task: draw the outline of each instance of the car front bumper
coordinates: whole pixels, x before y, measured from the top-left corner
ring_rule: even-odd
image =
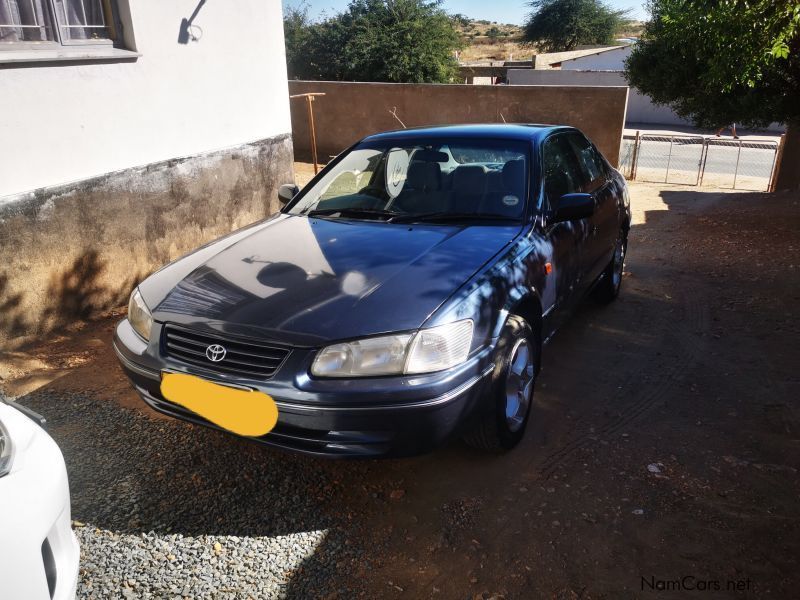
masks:
[[[75,598],[80,556],[79,546],[71,527],[70,498],[65,464],[59,448],[46,432],[22,413],[7,405],[0,403],[0,416],[15,447],[11,471],[0,479],[0,597],[36,600],[65,600]]]
[[[479,412],[484,403],[494,366],[491,349],[487,348],[456,369],[432,375],[374,378],[355,380],[315,380],[306,375],[314,352],[297,349],[273,377],[265,381],[236,378],[215,373],[163,356],[160,350],[160,325],[154,326],[151,343],[143,342],[125,319],[115,329],[114,346],[122,367],[144,401],[157,411],[191,422],[217,428],[214,424],[189,410],[166,400],[160,392],[161,372],[189,373],[220,384],[256,389],[270,395],[278,405],[278,423],[271,432],[254,440],[262,443],[308,454],[336,457],[367,457],[408,456],[427,452],[459,434]]]

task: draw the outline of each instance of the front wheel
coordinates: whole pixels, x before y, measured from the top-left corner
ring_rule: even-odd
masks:
[[[529,418],[533,401],[534,384],[539,368],[541,345],[537,335],[524,318],[517,315],[510,315],[505,325],[498,343],[498,352],[501,358],[494,371],[490,397],[485,411],[478,416],[478,420],[464,436],[464,440],[468,445],[483,450],[497,452],[509,450],[516,446],[523,437]]]
[[[594,299],[603,304],[611,303],[619,294],[622,280],[627,244],[627,240],[624,231],[620,231],[618,238],[615,244],[614,253],[610,262],[603,273],[602,278],[595,287],[593,294]]]

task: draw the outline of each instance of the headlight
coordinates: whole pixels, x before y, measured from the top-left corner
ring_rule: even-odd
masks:
[[[128,310],[128,319],[134,330],[145,340],[149,341],[152,327],[152,316],[141,295],[137,287],[133,292],[130,298]]]
[[[13,455],[13,445],[8,432],[0,421],[0,477],[7,475],[10,471],[12,465]]]
[[[471,345],[473,333],[473,323],[471,319],[428,329],[421,330],[414,336],[405,370],[407,374],[424,373],[443,370],[464,362],[467,358]]]
[[[312,375],[320,377],[355,377],[427,373],[446,369],[466,361],[471,346],[473,331],[473,322],[468,319],[450,324],[421,330],[413,334],[400,334],[371,338],[328,346],[318,354],[311,368]]]
[[[323,349],[316,358],[312,366],[312,375],[324,377],[372,376],[403,373],[408,345],[412,335],[392,335],[333,345]]]

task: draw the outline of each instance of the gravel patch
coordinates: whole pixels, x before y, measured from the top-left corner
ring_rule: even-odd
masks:
[[[272,537],[204,536],[163,535],[154,533],[122,534],[86,526],[76,530],[82,549],[82,575],[79,595],[83,597],[178,598],[212,596],[222,598],[257,597],[283,597],[287,594],[289,582],[297,569],[308,560],[325,537],[325,530]]]
[[[351,524],[345,527],[335,507],[343,476],[350,477],[367,467],[354,462],[339,463],[280,452],[212,430],[172,420],[157,419],[84,394],[46,391],[28,395],[22,402],[48,418],[48,429],[63,451],[70,479],[73,525],[82,547],[78,598],[302,598],[349,594],[347,573],[364,558]]]

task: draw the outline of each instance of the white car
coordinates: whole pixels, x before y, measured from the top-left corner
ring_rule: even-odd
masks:
[[[71,511],[66,467],[60,450],[54,441],[35,420],[41,423],[43,419],[31,411],[12,403],[6,403],[0,397],[0,598],[11,600],[58,600],[75,598],[80,555],[79,546],[71,527]]]

